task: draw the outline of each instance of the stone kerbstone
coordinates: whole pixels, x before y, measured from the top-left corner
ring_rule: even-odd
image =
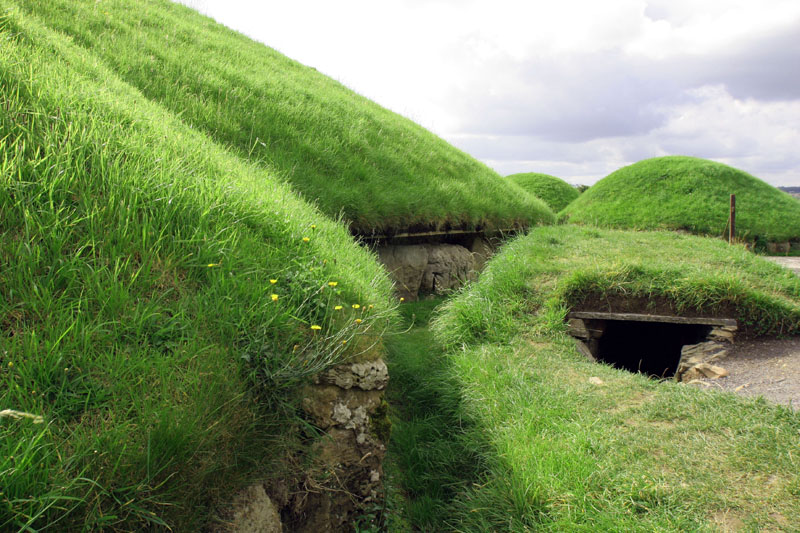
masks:
[[[462,246],[450,244],[439,244],[437,245],[427,245],[429,249],[428,263],[425,270],[420,287],[422,291],[440,294],[461,287],[466,281],[474,279],[475,259],[472,253]]]
[[[379,259],[394,280],[398,294],[410,300],[416,299],[428,261],[429,252],[426,245],[390,245],[388,246],[380,246],[377,250]]]

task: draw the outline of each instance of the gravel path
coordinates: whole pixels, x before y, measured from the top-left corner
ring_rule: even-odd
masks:
[[[766,399],[778,403],[791,406],[796,410],[800,410],[800,336],[786,339],[773,339],[742,341],[736,341],[728,357],[717,363],[729,372],[729,376],[715,380],[702,380],[701,386],[733,391],[746,396],[762,396]],[[786,267],[800,275],[800,257],[764,257],[766,259]]]
[[[796,410],[800,410],[800,336],[786,339],[776,339],[737,341],[726,358],[716,363],[731,373],[726,377],[714,380],[702,380],[702,386],[731,391],[747,396],[762,396],[766,399],[778,403],[791,406]]]
[[[792,270],[800,276],[800,257],[782,257],[770,256],[764,258],[770,261],[783,266]]]

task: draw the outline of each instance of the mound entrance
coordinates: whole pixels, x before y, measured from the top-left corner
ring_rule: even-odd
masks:
[[[711,378],[727,375],[724,369],[713,364],[727,355],[726,343],[731,342],[737,329],[737,321],[731,318],[699,317],[594,311],[573,311],[568,316],[570,334],[578,340],[579,349],[593,361],[602,362],[628,371],[642,373],[655,378],[673,378],[679,381],[688,381],[702,377]]]

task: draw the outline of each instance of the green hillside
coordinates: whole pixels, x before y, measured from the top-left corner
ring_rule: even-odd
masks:
[[[527,192],[543,200],[556,213],[562,210],[571,202],[579,196],[578,190],[570,184],[559,178],[550,175],[538,173],[520,173],[507,176],[507,179],[517,184]]]
[[[478,282],[441,306],[432,327],[446,354],[429,347],[429,362],[400,354],[419,368],[430,368],[428,382],[418,379],[414,396],[431,398],[433,415],[399,423],[395,442],[403,456],[413,457],[421,472],[405,471],[407,491],[431,478],[450,490],[429,493],[427,530],[484,531],[718,531],[737,523],[745,530],[791,531],[800,510],[800,472],[795,455],[800,416],[790,408],[701,387],[657,380],[590,361],[578,353],[573,339],[566,334],[565,316],[570,308],[588,299],[641,298],[654,304],[664,304],[679,312],[729,316],[731,309],[750,334],[795,334],[800,333],[800,278],[740,248],[717,240],[666,232],[636,232],[562,226],[538,229],[510,243],[490,261]],[[422,450],[405,444],[414,437],[406,428],[424,428],[432,441]],[[434,455],[440,449],[456,450],[469,461]],[[428,427],[425,420],[442,421],[449,426]]]
[[[0,5],[0,355],[0,409],[24,414],[0,414],[0,531],[62,531],[198,531],[209,522],[216,496],[225,495],[256,477],[290,475],[281,460],[297,443],[288,429],[298,426],[295,388],[309,376],[344,359],[363,334],[384,328],[394,314],[390,283],[372,254],[354,243],[346,227],[330,220],[263,168],[235,156],[120,79],[93,54],[3,1]]]
[[[746,240],[786,241],[800,239],[800,205],[787,194],[744,172],[716,162],[684,156],[671,156],[645,160],[618,170],[598,182],[565,209],[563,213],[569,222],[619,228],[684,230],[697,234],[720,236],[726,235],[730,194],[735,194],[737,203],[736,222],[737,236]]]
[[[287,180],[326,214],[343,217],[356,233],[391,232],[396,230],[505,229],[554,221],[554,215],[541,202],[504,183],[492,170],[419,126],[350,91],[337,82],[187,8],[164,0],[120,1],[98,3],[93,0],[23,0],[18,3],[48,22],[49,26],[72,36],[75,42],[93,53],[145,96],[164,105],[189,125],[207,132],[212,138]]]

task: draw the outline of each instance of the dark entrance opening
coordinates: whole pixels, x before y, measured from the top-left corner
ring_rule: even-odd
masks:
[[[602,335],[597,340],[595,356],[598,360],[632,372],[638,372],[659,378],[674,376],[681,358],[681,350],[683,346],[704,342],[712,328],[708,325],[700,324],[687,324],[614,320],[607,320]]]

